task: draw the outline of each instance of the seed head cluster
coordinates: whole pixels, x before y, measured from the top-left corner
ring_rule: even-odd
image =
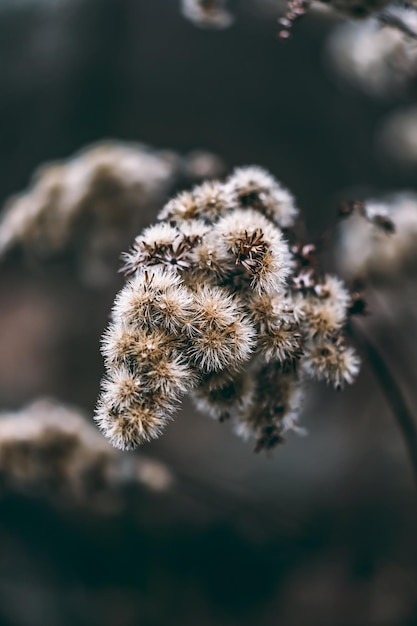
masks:
[[[107,141],[90,146],[65,161],[43,165],[35,174],[28,190],[13,197],[7,202],[0,224],[0,258],[13,251],[20,251],[29,260],[38,264],[46,260],[67,259],[75,266],[84,282],[92,286],[101,286],[114,276],[119,252],[129,243],[132,232],[137,232],[164,203],[175,184],[182,180],[195,181],[223,170],[223,164],[215,155],[202,151],[194,151],[183,157],[172,151],[156,150],[144,145]]]
[[[123,258],[127,282],[115,299],[110,323],[103,337],[102,348],[106,369],[95,418],[100,428],[117,448],[129,449],[160,434],[185,394],[190,393],[199,409],[220,421],[229,420],[238,435],[255,440],[257,450],[272,448],[283,439],[285,432],[296,429],[306,379],[324,380],[338,388],[353,381],[359,370],[359,359],[346,343],[343,333],[350,304],[350,294],[336,276],[319,276],[314,246],[295,242],[294,228],[298,213],[293,196],[267,172],[258,166],[236,168],[225,182],[206,182],[170,200],[160,213],[158,222],[143,231]]]
[[[66,508],[80,508],[100,514],[118,510],[122,504],[121,493],[124,485],[142,485],[154,491],[167,489],[173,481],[170,471],[162,464],[138,455],[127,457],[107,444],[79,410],[59,404],[54,401],[41,399],[15,413],[4,413],[0,415],[0,483],[4,489],[33,494],[40,494],[56,505]]]

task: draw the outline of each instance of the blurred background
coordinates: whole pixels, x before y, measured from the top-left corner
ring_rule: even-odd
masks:
[[[0,623],[9,626],[144,626],[175,625],[404,626],[417,623],[417,495],[403,440],[377,382],[365,361],[358,382],[341,394],[317,385],[309,389],[302,421],[309,433],[307,437],[292,436],[270,456],[258,455],[224,426],[198,414],[188,402],[160,439],[138,451],[164,464],[174,476],[173,486],[159,493],[127,488],[124,507],[111,515],[77,508],[55,506],[52,500],[0,486]],[[220,156],[229,171],[234,165],[255,163],[267,168],[295,194],[312,237],[318,235],[334,221],[340,199],[416,188],[416,161],[398,162],[380,138],[389,117],[414,105],[417,88],[412,63],[400,88],[369,92],[335,70],[335,33],[342,25],[336,17],[313,12],[301,21],[292,40],[283,46],[276,38],[279,4],[248,0],[229,2],[236,20],[231,28],[220,31],[203,30],[183,18],[178,0],[0,0],[0,194],[2,206],[10,195],[28,188],[33,171],[45,162],[66,159],[87,145],[103,139],[143,143],[182,154],[206,149]],[[10,261],[0,266],[0,410],[12,411],[44,395],[78,407],[92,416],[103,368],[99,343],[115,293],[123,283],[119,274],[98,289],[83,283],[66,262],[39,267]],[[395,373],[411,407],[417,398],[415,283],[409,278],[370,298],[371,315],[364,322]],[[155,210],[145,212],[144,223],[154,221]],[[329,252],[325,260],[331,270],[335,260]]]

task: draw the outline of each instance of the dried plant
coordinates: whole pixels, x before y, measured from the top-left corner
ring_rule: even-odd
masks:
[[[177,196],[162,209],[157,224],[146,229],[137,237],[131,250],[124,255],[124,268],[128,281],[115,300],[110,324],[103,338],[102,352],[107,370],[96,412],[96,420],[100,428],[116,447],[129,450],[144,441],[159,436],[183,396],[190,392],[198,408],[220,420],[230,420],[236,433],[256,440],[256,450],[273,448],[289,430],[296,430],[305,384],[308,379],[324,380],[338,388],[353,381],[359,371],[359,360],[352,348],[346,344],[344,333],[351,302],[351,296],[339,278],[319,273],[315,247],[297,242],[294,228],[298,213],[293,196],[261,167],[237,168],[225,182],[207,182]]]
[[[122,455],[106,443],[91,423],[87,421],[81,412],[49,400],[39,400],[16,413],[5,413],[0,416],[0,479],[4,487],[35,495],[42,494],[55,504],[67,508],[80,508],[100,513],[116,511],[123,505],[121,488],[129,484],[143,485],[154,491],[167,489],[173,481],[171,473],[163,464],[144,457]]]
[[[349,215],[340,222],[339,229],[339,241],[337,249],[337,259],[341,271],[351,280],[359,280],[364,283],[375,282],[388,284],[396,280],[400,276],[411,272],[415,275],[415,270],[417,258],[417,195],[411,192],[402,192],[385,197],[380,200],[369,200],[362,203],[356,203]]]
[[[380,21],[374,18],[361,22],[343,23],[332,32],[327,46],[326,55],[329,65],[334,69],[336,74],[348,81],[352,86],[357,87],[369,95],[386,99],[398,96],[411,82],[417,73],[417,12],[407,9],[402,9],[390,15],[398,15],[408,27],[408,32],[387,26],[382,26]]]
[[[225,0],[181,0],[182,4],[182,12],[184,16],[198,26],[203,28],[218,29],[226,28],[231,25],[233,21],[233,17],[226,8],[226,4]]]
[[[413,1],[405,3],[401,0],[261,0],[257,0],[255,5],[261,13],[266,9],[268,13],[278,14],[284,12],[278,20],[279,27],[278,36],[283,41],[290,37],[296,23],[309,11],[323,13],[324,9],[337,16],[341,16],[358,21],[363,21],[370,17],[374,17],[379,26],[388,25],[393,30],[397,30],[399,35],[404,34],[413,38],[417,37],[415,5]],[[226,28],[233,24],[234,18],[227,8],[226,0],[182,0],[182,12],[185,17],[201,28],[216,29]],[[396,57],[398,52],[392,50],[396,42],[401,41],[401,37],[391,37],[389,33],[386,38],[386,49],[381,50],[382,57],[378,67],[383,67],[385,61],[391,53]],[[367,32],[374,40],[377,48],[381,47],[381,43],[375,35],[375,27],[366,25],[363,29],[363,33]],[[342,37],[342,51],[348,59],[353,53],[347,45],[343,45],[343,32]],[[361,38],[362,31],[358,30],[357,44],[364,49],[366,45]],[[378,78],[372,81],[377,84],[383,80]],[[378,63],[372,57],[368,62]],[[351,32],[347,30],[345,40]],[[352,66],[355,58],[352,56],[351,62]],[[389,73],[388,67],[385,73]]]
[[[112,277],[120,250],[130,242],[131,233],[143,226],[153,213],[161,207],[176,183],[185,178],[194,182],[223,170],[223,164],[214,154],[200,151],[194,152],[184,158],[171,151],[157,151],[143,145],[112,142],[102,142],[84,149],[67,161],[43,166],[35,174],[29,190],[10,199],[5,208],[5,213],[0,223],[0,257],[18,249],[32,260],[56,259],[63,255],[70,255],[84,281],[93,286],[100,286]]]
[[[349,42],[362,47],[371,58],[364,58],[365,65],[370,62],[376,63],[371,52],[374,42],[377,48],[382,46],[375,33],[373,22],[369,28],[367,19],[371,17],[378,26],[390,26],[392,30],[397,30],[399,35],[406,35],[415,39],[417,35],[415,5],[411,2],[405,3],[400,0],[354,0],[318,0],[314,2],[310,0],[288,0],[285,14],[279,21],[280,29],[278,34],[281,39],[288,39],[296,23],[309,10],[313,8],[321,9],[325,7],[336,16],[341,16],[361,22],[366,21],[367,25],[363,27],[363,32],[368,32],[370,39],[368,47],[360,36]],[[401,36],[393,36],[393,41],[389,34],[386,39],[386,45],[381,52],[382,58],[378,67],[383,68],[384,63],[393,52],[394,43],[402,40]],[[350,49],[346,45],[342,49],[353,66],[354,60],[355,45]],[[362,30],[358,29],[358,33],[362,34]],[[387,68],[386,73],[390,73]]]

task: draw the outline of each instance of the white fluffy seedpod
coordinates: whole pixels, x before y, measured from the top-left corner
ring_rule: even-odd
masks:
[[[157,329],[147,334],[139,332],[133,339],[131,347],[127,351],[128,365],[115,365],[108,361],[109,372],[102,382],[103,391],[100,397],[95,418],[100,428],[116,447],[124,449],[134,448],[141,442],[158,436],[167,422],[181,397],[195,386],[197,379],[195,373],[186,363],[183,356],[178,355],[178,351],[170,349],[169,344],[163,345],[161,341],[163,334]],[[118,325],[113,325],[107,336],[107,353],[114,357],[112,345],[108,342]]]
[[[127,274],[134,273],[139,268],[147,264],[151,265],[160,263],[164,264],[164,252],[170,249],[173,250],[180,237],[179,231],[175,228],[165,223],[161,223],[146,228],[141,235],[136,238],[131,250],[127,253],[123,253],[122,257],[124,261],[123,271]],[[165,264],[169,265],[171,259],[167,258]],[[172,267],[175,268],[175,263],[172,263]]]
[[[201,240],[199,244],[193,248],[191,255],[191,263],[192,269],[185,278],[191,287],[204,283],[208,283],[213,285],[220,284],[232,275],[229,267],[225,265],[223,260],[220,255],[216,241],[212,236],[212,232],[208,232]]]
[[[262,168],[257,166],[244,167],[236,168],[233,173],[226,182],[226,186],[230,193],[235,195],[237,204],[242,207],[256,210],[260,212],[270,219],[282,228],[293,226],[298,214],[298,210],[295,205],[295,200],[292,194],[284,187],[268,172]]]
[[[226,368],[237,368],[242,363],[248,360],[255,346],[255,328],[245,315],[242,307],[236,298],[225,288],[204,285],[195,291],[193,305],[193,315],[190,319],[188,330],[191,340],[188,352],[191,359],[205,372],[217,371]]]
[[[298,327],[304,319],[304,313],[298,299],[293,297],[289,292],[280,292],[278,293],[272,293],[250,294],[251,296],[245,299],[245,306],[249,312],[251,320],[254,322],[258,332],[262,332],[271,327],[275,327],[281,322],[288,324],[295,323]]]
[[[182,0],[182,12],[185,17],[201,28],[220,29],[229,27],[233,22],[233,17],[226,8],[225,4],[225,0]]]
[[[302,354],[302,336],[299,327],[293,322],[280,321],[276,326],[268,326],[270,327],[257,335],[257,350],[258,354],[262,355],[266,362],[275,361],[283,362],[287,360],[300,358]]]
[[[185,361],[185,356],[171,355],[169,353],[164,357],[152,364],[147,364],[144,368],[143,380],[147,393],[163,406],[179,399],[193,388],[197,382],[198,378],[195,372]]]
[[[176,225],[178,229],[182,236],[192,241],[197,240],[200,244],[203,240],[203,238],[211,231],[211,226],[202,220],[200,219],[193,219],[195,220],[183,221],[178,221]]]
[[[176,335],[172,334],[161,328],[142,328],[138,329],[122,322],[110,324],[103,336],[101,349],[106,365],[111,368],[123,365],[132,369],[151,367],[160,362],[167,354],[178,355],[183,345]]]
[[[224,185],[218,181],[207,181],[193,189],[193,196],[197,207],[198,217],[212,223],[218,219],[228,211],[237,207],[236,200],[233,193]]]
[[[180,193],[174,198],[169,201],[162,209],[158,215],[159,220],[175,221],[182,220],[191,220],[199,218],[198,209],[193,193],[186,191]]]
[[[237,419],[243,413],[247,413],[252,406],[254,399],[255,386],[254,379],[247,371],[232,373],[225,371],[221,371],[223,372],[211,374],[196,387],[191,396],[198,410],[214,419],[221,421],[228,419]]]
[[[243,413],[235,420],[234,427],[236,434],[246,440],[255,438],[256,444],[255,451],[270,450],[283,441],[283,435],[289,430],[300,430],[297,425],[303,397],[302,388],[297,372],[293,369],[286,371],[281,364],[271,363],[258,369],[253,375],[255,382],[255,391],[253,403],[249,410]]]
[[[236,274],[240,269],[243,281],[250,283],[251,288],[257,292],[275,292],[283,288],[290,271],[290,258],[287,244],[284,240],[281,233],[267,218],[253,210],[238,209],[229,213],[215,224],[212,234],[212,241],[217,243],[217,250],[218,258],[224,263],[224,267],[230,271],[235,267]]]
[[[111,409],[117,412],[127,410],[141,402],[143,394],[143,383],[140,377],[131,372],[128,368],[122,366],[117,368],[113,368],[107,377],[103,378],[101,385],[103,391],[102,396],[103,400]]]
[[[116,411],[108,402],[107,396],[100,398],[96,409],[95,418],[96,423],[105,436],[109,439],[113,446],[121,450],[132,450],[145,441],[158,437],[162,432],[171,416],[167,407],[162,408],[147,401],[142,404],[135,404],[124,410]],[[172,406],[172,410],[176,407]]]
[[[301,347],[302,337],[300,324],[303,314],[299,307],[294,307],[293,301],[288,294],[282,293],[273,294],[264,293],[256,294],[244,302],[257,331],[257,354],[262,355],[266,362],[273,361],[284,361],[299,358],[302,352]]]
[[[300,304],[304,314],[304,327],[310,337],[320,336],[327,336],[340,332],[347,320],[347,311],[350,303],[351,297],[348,291],[341,280],[334,276],[326,275],[322,281],[316,285],[313,293],[309,293],[301,299]]]
[[[113,321],[118,322],[123,322],[137,329],[145,327],[151,328],[156,326],[164,329],[169,332],[180,331],[188,321],[192,299],[191,294],[184,284],[179,276],[160,267],[151,267],[136,274],[133,279],[129,281],[116,297],[113,309]]]
[[[311,378],[331,384],[337,389],[341,389],[346,384],[352,384],[359,373],[360,365],[360,359],[352,348],[346,345],[341,341],[335,341],[331,339],[323,339],[309,342],[305,347],[305,353],[302,362],[303,371]]]

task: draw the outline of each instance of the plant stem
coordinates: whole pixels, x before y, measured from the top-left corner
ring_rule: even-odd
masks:
[[[365,329],[363,324],[356,319],[351,325],[352,334],[358,345],[363,350],[384,395],[396,419],[403,436],[413,471],[415,481],[417,487],[417,428],[409,408],[402,392],[392,372],[386,362],[383,356]]]

